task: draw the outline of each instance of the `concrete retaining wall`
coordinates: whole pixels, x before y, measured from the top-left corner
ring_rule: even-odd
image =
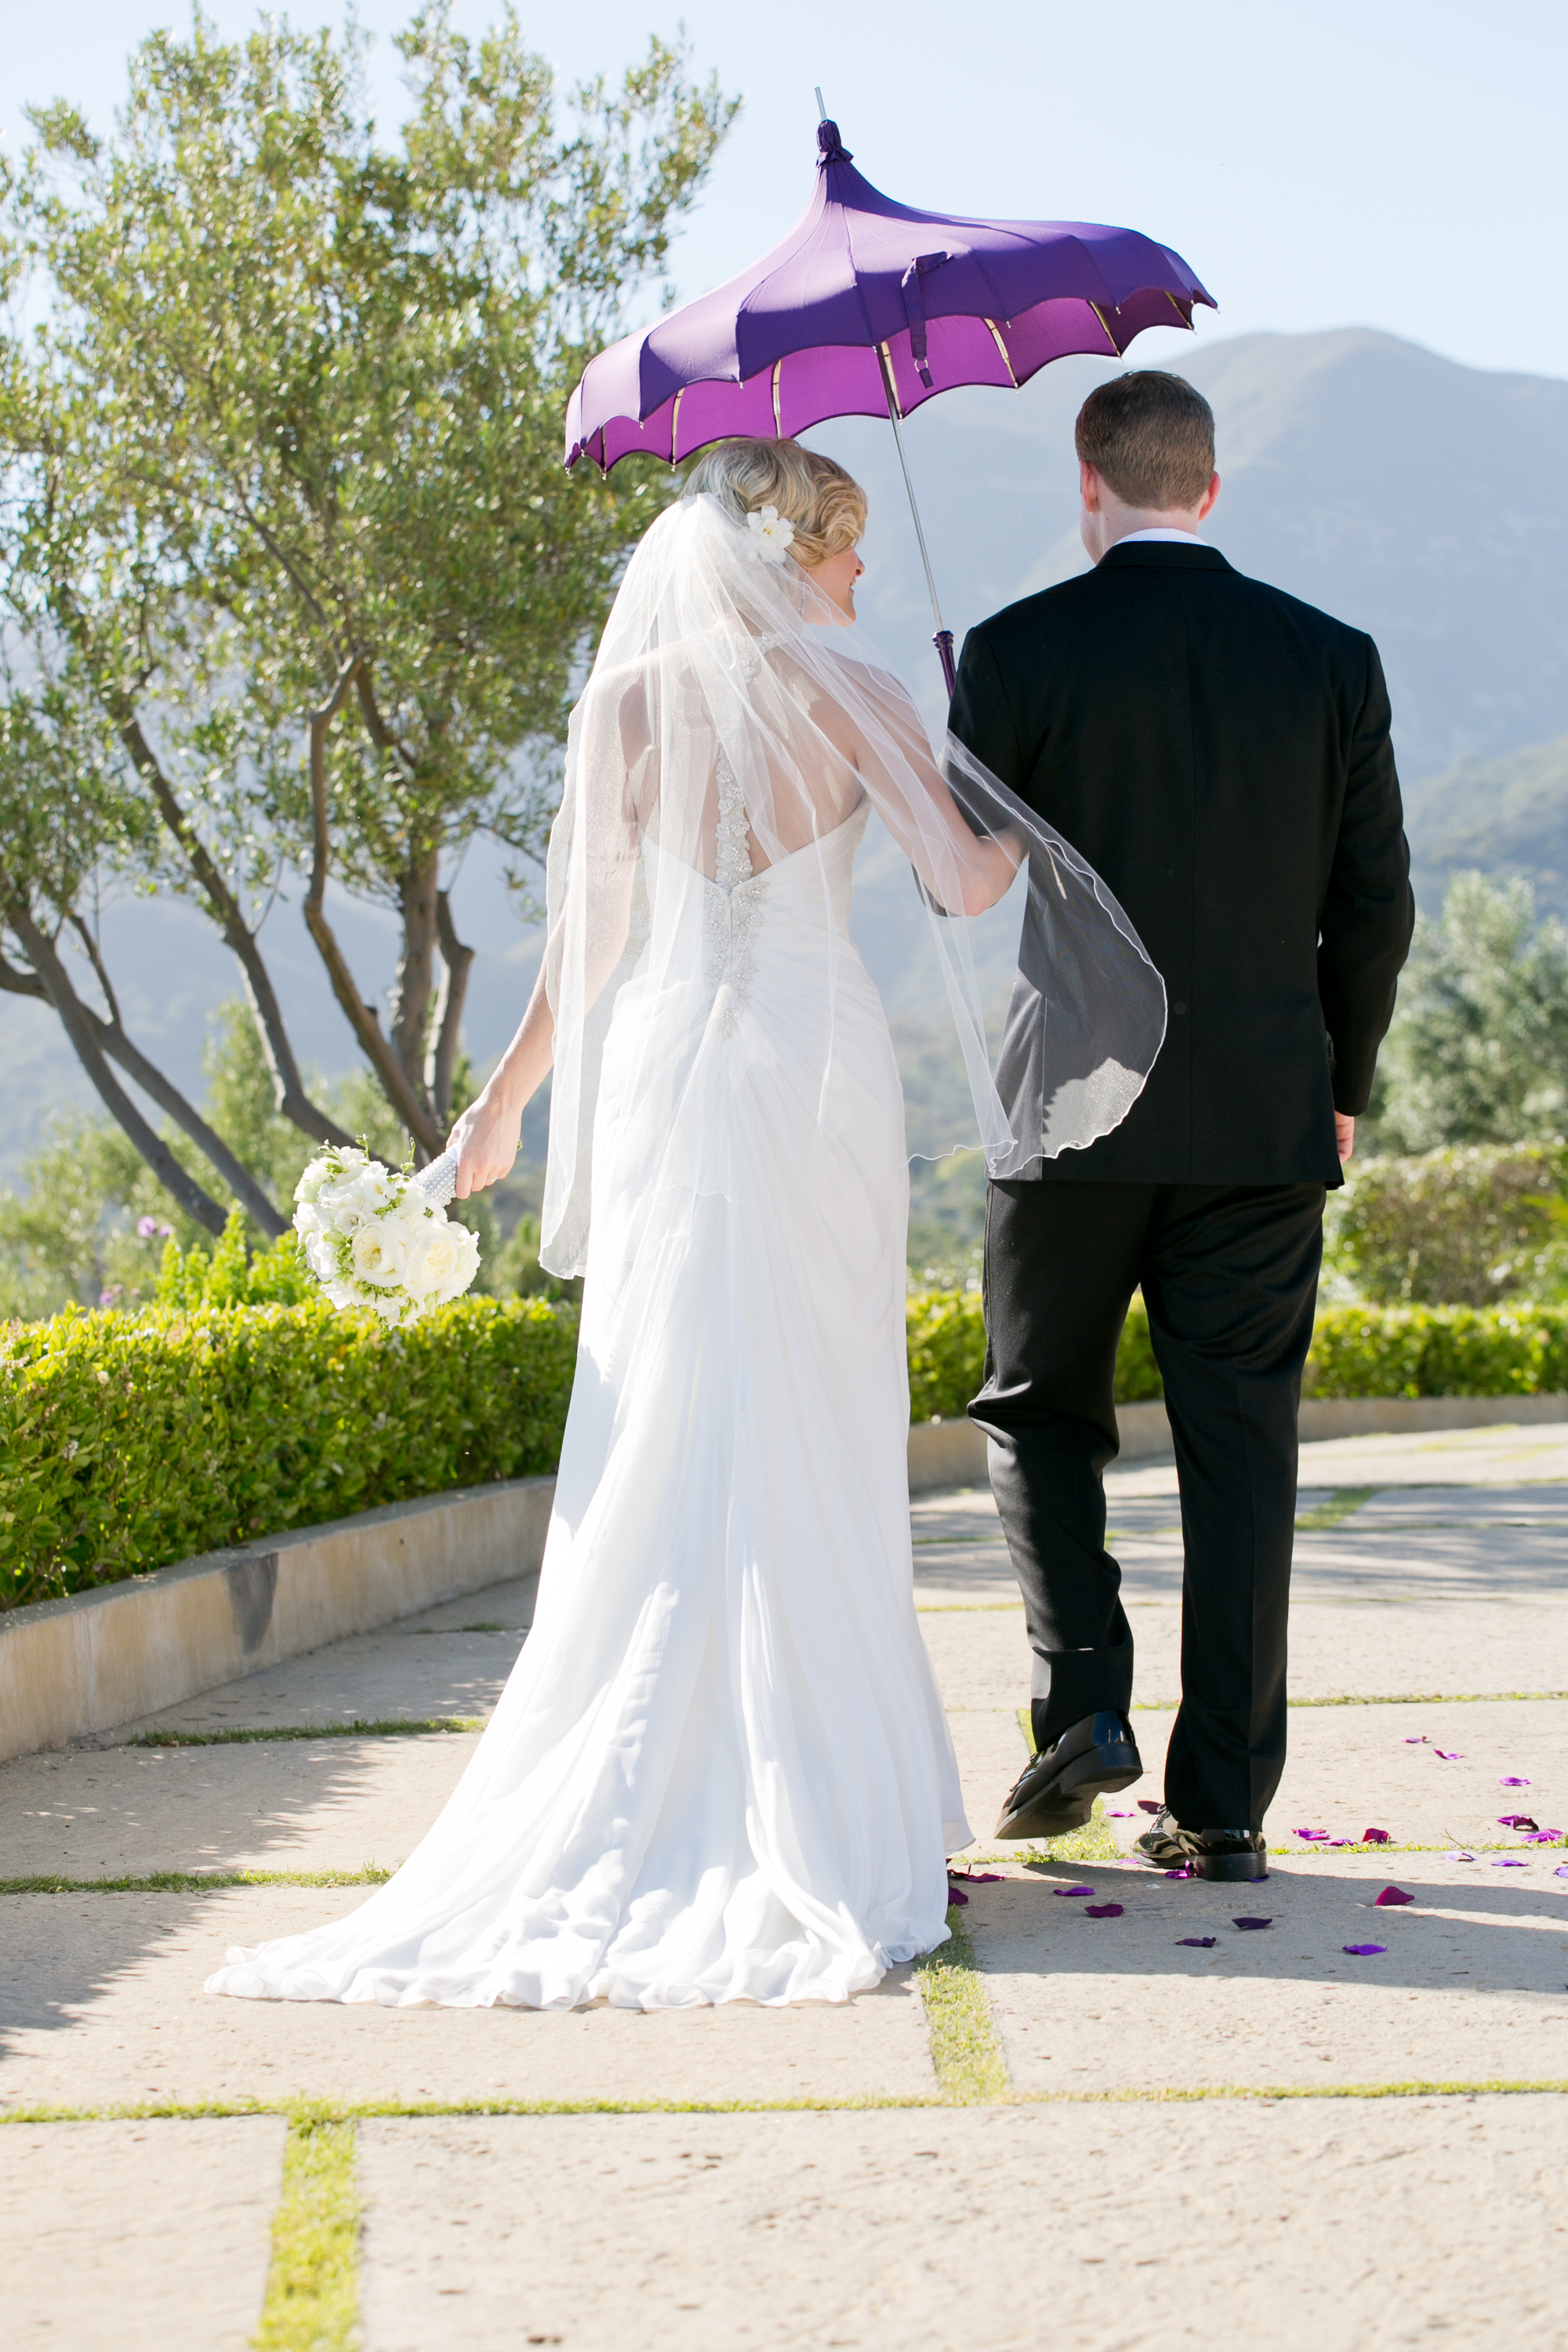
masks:
[[[537,1477],[456,1491],[186,1560],[129,1581],[0,1614],[0,1760],[111,1729],[265,1667],[487,1586],[539,1572],[555,1481]],[[1568,1420],[1568,1395],[1482,1399],[1307,1400],[1301,1409],[1302,1439]],[[956,1420],[915,1425],[909,1439],[910,1492],[986,1482],[985,1438],[971,1422]],[[1170,1454],[1170,1430],[1163,1402],[1120,1407],[1122,1464]]]
[[[502,1580],[538,1573],[555,1484],[552,1477],[534,1477],[451,1492],[195,1558],[130,1580],[0,1614],[0,1759],[34,1752],[121,1725],[274,1664]]]
[[[1310,1443],[1373,1433],[1411,1433],[1481,1426],[1568,1422],[1568,1394],[1521,1394],[1485,1398],[1305,1399],[1300,1407],[1299,1426],[1301,1442]],[[910,1431],[910,1492],[927,1492],[945,1486],[984,1484],[987,1475],[984,1435],[971,1422],[952,1420],[915,1425]],[[1173,1449],[1168,1416],[1163,1402],[1152,1401],[1118,1407],[1121,1465],[1169,1455]]]

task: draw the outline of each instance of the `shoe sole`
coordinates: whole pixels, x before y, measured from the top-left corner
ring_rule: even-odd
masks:
[[[1000,1842],[1064,1834],[1087,1825],[1097,1795],[1121,1792],[1142,1777],[1142,1767],[1134,1750],[1122,1750],[1126,1762],[1107,1764],[1117,1752],[1101,1750],[1097,1756],[1087,1755],[1067,1769],[1060,1780],[1016,1812],[1004,1811],[993,1834]]]
[[[1259,1881],[1268,1876],[1268,1857],[1267,1853],[1244,1852],[1232,1853],[1190,1855],[1186,1857],[1195,1875],[1204,1879],[1218,1881]]]

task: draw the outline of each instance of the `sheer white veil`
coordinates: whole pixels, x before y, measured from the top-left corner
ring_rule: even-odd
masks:
[[[994,1177],[1086,1145],[1119,1124],[1141,1091],[1164,1035],[1165,990],[1126,917],[1084,859],[950,737],[937,757],[909,694],[837,619],[808,572],[712,495],[687,495],[658,517],[631,558],[569,731],[563,797],[548,855],[546,984],[554,1021],[553,1082],[541,1260],[561,1277],[584,1271],[605,1045],[618,994],[635,977],[646,1015],[637,1025],[640,1068],[616,1074],[670,1139],[668,1181],[723,1190],[723,1155],[681,1119],[690,1058],[661,1052],[646,1008],[668,1006],[669,1039],[684,1034],[708,1055],[735,1048],[736,1017],[713,955],[714,930],[732,924],[721,857],[720,803],[743,806],[753,872],[791,858],[821,865],[825,921],[818,1106],[831,1097],[836,978],[847,941],[827,865],[834,839],[868,801],[914,867],[908,919],[930,927],[973,1100],[973,1119],[951,1145],[983,1144]],[[973,919],[1004,896],[1022,861],[1028,868],[1018,965],[994,1073],[971,939]]]

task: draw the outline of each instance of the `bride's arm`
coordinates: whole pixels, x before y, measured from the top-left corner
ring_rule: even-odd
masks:
[[[879,677],[876,715],[887,735],[884,746],[848,711],[834,704],[812,716],[858,771],[877,809],[910,860],[925,890],[943,911],[975,915],[996,904],[1008,892],[1026,853],[1026,842],[1008,828],[977,833],[967,821],[948,782],[932,758],[916,708],[894,679]],[[956,895],[958,906],[946,904]]]

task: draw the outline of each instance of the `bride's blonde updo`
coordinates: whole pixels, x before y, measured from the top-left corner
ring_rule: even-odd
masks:
[[[737,438],[718,443],[703,454],[685,485],[684,495],[712,494],[739,520],[769,505],[795,526],[790,555],[808,570],[855,544],[864,533],[868,507],[865,491],[840,465],[789,438]]]

